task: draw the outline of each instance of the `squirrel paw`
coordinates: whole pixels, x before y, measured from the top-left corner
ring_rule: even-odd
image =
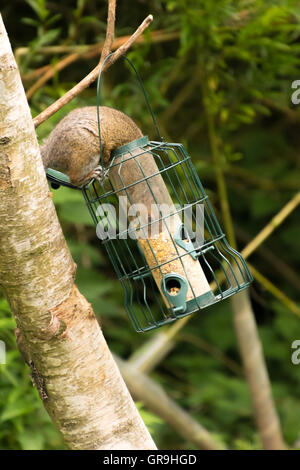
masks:
[[[89,174],[90,178],[94,178],[96,180],[101,183],[102,182],[107,178],[108,174],[108,170],[106,170],[100,165],[93,169],[93,171]]]

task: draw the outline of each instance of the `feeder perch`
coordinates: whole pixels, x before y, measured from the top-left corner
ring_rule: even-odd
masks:
[[[93,220],[97,227],[97,234],[106,250],[124,290],[125,308],[135,330],[139,332],[159,327],[223,300],[249,286],[252,277],[242,256],[228,244],[190,158],[182,144],[162,142],[150,104],[142,86],[146,101],[159,137],[158,141],[151,141],[145,136],[113,151],[107,170],[108,178],[99,183],[93,180],[79,189],[71,185],[67,176],[49,169],[46,174],[52,184],[69,186],[81,191]],[[99,93],[101,69],[98,80],[97,106],[99,112]],[[125,58],[137,73],[131,62]],[[100,137],[100,156],[102,150]]]

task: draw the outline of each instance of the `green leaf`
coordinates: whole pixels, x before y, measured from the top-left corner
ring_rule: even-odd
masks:
[[[37,15],[41,20],[45,20],[50,13],[50,12],[46,7],[46,5],[45,0],[25,0],[28,5],[30,5]]]
[[[4,423],[3,422],[14,419],[21,416],[31,413],[34,411],[35,407],[36,406],[31,403],[26,403],[26,401],[20,400],[19,401],[15,401],[11,403],[8,403],[4,408],[0,416],[0,422]]]
[[[27,24],[34,27],[38,27],[39,26],[39,22],[38,21],[31,18],[27,18],[25,17],[23,18],[22,19],[22,23]]]

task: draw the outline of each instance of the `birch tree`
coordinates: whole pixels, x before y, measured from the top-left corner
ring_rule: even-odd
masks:
[[[17,325],[16,333],[18,346],[31,370],[31,376],[46,409],[70,449],[156,449],[155,445],[138,412],[108,348],[91,306],[75,286],[76,268],[65,241],[56,213],[49,190],[40,154],[34,126],[19,73],[3,23],[0,16],[0,111],[1,115],[0,152],[0,283]],[[114,14],[115,2],[109,2]]]

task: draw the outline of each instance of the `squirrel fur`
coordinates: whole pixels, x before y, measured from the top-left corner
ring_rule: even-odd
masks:
[[[40,148],[45,169],[50,168],[66,173],[69,177],[72,184],[76,186],[80,186],[93,178],[100,179],[103,174],[103,170],[100,164],[100,153],[98,123],[96,106],[91,106],[76,109],[67,114],[57,125],[53,130]],[[120,111],[106,106],[99,107],[101,139],[104,165],[108,163],[112,151],[117,148],[143,136],[141,131],[131,118]]]

